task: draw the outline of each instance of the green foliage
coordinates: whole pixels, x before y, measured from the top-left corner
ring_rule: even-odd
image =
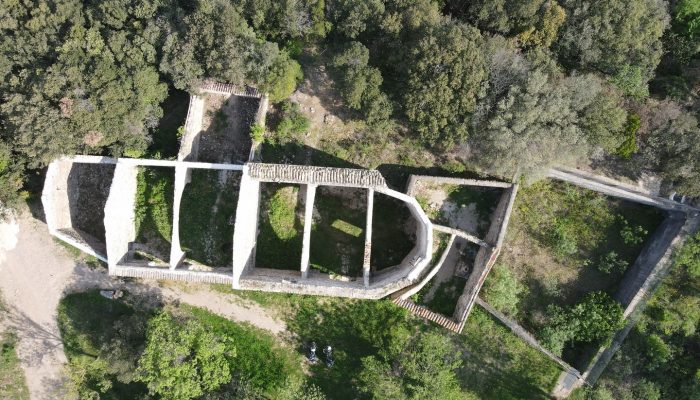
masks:
[[[288,240],[299,234],[295,228],[295,205],[291,203],[288,194],[279,190],[278,192],[274,194],[269,203],[268,217],[271,225],[278,238],[282,240]]]
[[[260,227],[257,242],[257,253],[256,262],[259,266],[267,268],[290,269],[298,269],[301,252],[303,231],[302,220],[297,214],[300,204],[298,200],[299,187],[291,185],[280,185],[268,183],[264,185],[261,197],[261,210]]]
[[[486,78],[485,62],[482,54],[483,39],[477,28],[464,24],[447,22],[432,28],[418,40],[412,52],[415,58],[408,66],[407,79],[403,94],[404,109],[410,123],[423,140],[429,144],[450,147],[468,136],[467,126],[476,105],[477,94],[482,83]]]
[[[485,282],[481,293],[485,301],[498,310],[507,314],[514,315],[517,311],[517,307],[520,300],[519,296],[525,289],[512,273],[508,267],[498,263],[493,268],[489,274],[488,278]]]
[[[279,142],[297,138],[302,134],[308,132],[310,125],[310,120],[301,111],[298,103],[290,101],[285,101],[280,104],[279,119],[275,128],[275,136],[271,139]]]
[[[637,66],[624,65],[610,80],[616,86],[623,91],[624,94],[639,101],[649,96],[649,91],[646,74],[641,67]]]
[[[252,125],[251,124],[250,131],[251,139],[256,142],[261,143],[264,141],[265,128],[261,125],[256,123]]]
[[[696,233],[696,234],[688,238],[683,246],[675,256],[675,266],[686,269],[691,277],[696,278],[700,277],[700,233]]]
[[[621,145],[617,149],[615,153],[625,159],[630,159],[632,155],[638,151],[637,140],[637,133],[641,125],[641,123],[639,115],[635,113],[629,113],[627,119],[624,131],[624,139]]]
[[[387,355],[380,358],[373,356],[367,357],[362,359],[363,370],[360,374],[361,389],[375,399],[458,399],[462,396],[455,372],[461,366],[460,354],[453,342],[446,336],[433,332],[420,335],[415,339],[405,344],[405,349],[398,354]]]
[[[641,143],[641,160],[646,169],[659,173],[677,191],[691,196],[700,194],[700,140],[700,131],[696,117],[685,111],[678,104],[668,101],[657,103],[651,103],[649,111],[649,125]]]
[[[622,224],[623,226],[620,232],[620,234],[625,244],[630,245],[637,245],[642,243],[645,239],[649,232],[641,226],[630,226],[628,222],[622,217]]]
[[[614,299],[604,292],[590,292],[580,302],[566,309],[555,306],[551,306],[549,310],[551,318],[548,325],[541,333],[545,345],[554,352],[560,354],[565,344],[571,341],[590,343],[611,340],[613,334],[624,326],[623,313],[622,307]]]
[[[69,360],[69,364],[67,367],[68,375],[67,392],[81,399],[98,399],[107,394],[114,384],[109,378],[108,364],[104,359],[87,356],[76,356]]]
[[[606,274],[612,274],[621,275],[628,268],[629,264],[626,260],[620,259],[618,255],[615,251],[611,251],[604,256],[603,255],[597,264],[598,270]]]
[[[380,89],[383,80],[379,69],[368,66],[369,50],[359,42],[353,41],[333,58],[332,65],[337,68],[340,78],[341,94],[349,107],[361,111],[369,125],[380,126],[386,123],[392,112],[392,107],[386,95]]]
[[[16,352],[17,338],[13,331],[5,331],[0,337],[0,397],[9,399],[28,400],[29,396],[28,390],[25,381],[25,377],[20,365],[19,359]],[[6,312],[1,303],[0,305],[0,312]]]
[[[137,177],[137,189],[135,199],[135,227],[137,234],[137,239],[153,245],[165,255],[171,238],[172,225],[174,186],[174,176],[172,170],[164,168],[140,168]]]
[[[640,69],[644,80],[648,80],[660,60],[662,53],[661,37],[668,24],[669,19],[665,4],[654,0],[619,0],[593,3],[581,0],[562,0],[560,3],[566,11],[568,17],[562,28],[555,47],[562,63],[573,68],[587,70],[598,70],[613,76],[625,68]]]
[[[512,34],[527,30],[529,27],[533,27],[537,24],[541,17],[542,7],[547,11],[550,7],[545,6],[548,2],[545,0],[517,1],[495,0],[497,1],[480,0],[468,2],[465,7],[463,2],[453,0],[447,2],[452,11],[459,14],[466,12],[467,17],[477,25],[484,30],[506,34]]]
[[[458,298],[462,295],[466,282],[464,278],[453,276],[448,280],[440,284],[435,291],[433,297],[428,301],[423,303],[431,310],[441,314],[450,317],[454,314]]]

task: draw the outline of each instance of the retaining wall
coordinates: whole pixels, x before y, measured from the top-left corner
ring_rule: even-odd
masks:
[[[246,272],[255,267],[255,256],[257,235],[260,195],[260,182],[251,178],[247,172],[248,167],[246,166],[242,175],[234,227],[233,244],[233,287],[238,288],[240,278]]]
[[[424,180],[434,184],[449,184],[467,186],[491,187],[508,189],[514,184],[507,182],[489,180],[481,180],[461,178],[444,177],[420,175],[411,175],[408,182],[406,193],[410,195],[414,195],[415,187],[418,181]]]

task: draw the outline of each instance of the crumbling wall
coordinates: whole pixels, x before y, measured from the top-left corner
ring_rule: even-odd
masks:
[[[196,161],[198,157],[200,133],[202,129],[202,125],[204,108],[204,99],[202,96],[192,95],[190,97],[190,102],[186,118],[183,136],[182,135],[178,157],[178,161]]]
[[[415,175],[411,175],[408,182],[406,193],[410,195],[414,195],[416,185],[419,180],[424,180],[436,184],[449,184],[465,186],[472,186],[489,187],[502,188],[506,189],[511,187],[513,185],[508,182],[495,181],[489,180],[481,180],[461,178],[441,177],[435,176]]]
[[[474,266],[465,286],[463,294],[459,298],[455,309],[454,318],[460,325],[460,330],[462,329],[485,280],[494,264],[499,253],[506,233],[508,224],[518,189],[518,184],[513,184],[512,187],[504,191],[497,207],[493,215],[491,225],[487,234],[484,239],[489,245],[488,247],[480,247],[475,258]]]
[[[191,171],[186,167],[182,165],[177,165],[175,168],[174,193],[173,204],[173,216],[171,238],[171,249],[169,257],[169,262],[171,269],[175,269],[181,262],[184,258],[185,254],[181,247],[179,234],[180,230],[180,226],[179,222],[181,201],[187,183],[191,181]]]

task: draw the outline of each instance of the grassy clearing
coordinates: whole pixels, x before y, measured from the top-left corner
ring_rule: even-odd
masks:
[[[463,278],[454,276],[439,285],[431,299],[425,302],[424,305],[431,310],[449,317],[453,315],[456,307],[457,300],[462,293],[466,284],[466,280]]]
[[[132,297],[127,293],[124,300],[109,300],[101,297],[97,291],[72,294],[61,300],[58,311],[59,328],[73,374],[80,372],[78,365],[102,365],[105,369],[104,374],[111,387],[103,392],[101,398],[118,399],[144,398],[147,392],[145,385],[134,381],[136,374],[135,368],[146,340],[146,322],[159,308],[148,311],[136,306],[142,299]],[[276,339],[268,333],[245,324],[238,324],[217,316],[203,309],[183,305],[178,307],[168,307],[166,311],[194,319],[209,331],[232,339],[236,347],[236,356],[230,366],[234,376],[240,377],[269,398],[276,398],[275,392],[283,386],[287,377],[300,377],[299,355],[289,349],[276,344]],[[94,382],[86,382],[89,387]]]
[[[170,159],[176,157],[179,152],[181,129],[184,125],[189,105],[189,95],[187,92],[175,89],[171,87],[167,99],[160,105],[163,109],[163,116],[160,120],[157,129],[152,133],[153,141],[149,149],[149,155],[153,156],[160,155],[156,158]]]
[[[166,258],[169,254],[172,229],[174,184],[174,169],[168,168],[139,168],[137,179],[137,189],[135,203],[135,221],[137,236],[137,241],[148,246]]]
[[[299,198],[300,187],[294,185],[264,183],[262,186],[259,229],[257,241],[256,262],[256,267],[298,270],[300,265],[303,235],[303,205]]]
[[[240,174],[235,174],[219,171],[194,169],[192,173],[192,180],[186,187],[181,201],[180,226],[180,237],[183,250],[187,253],[187,257],[197,262],[213,267],[222,267],[230,265],[232,260],[232,245],[235,219],[240,181]],[[225,174],[224,181],[220,179],[221,174]]]
[[[25,380],[24,373],[20,366],[16,351],[17,338],[15,334],[11,332],[0,333],[0,398],[4,399],[23,400],[29,400],[29,395]]]
[[[458,371],[459,382],[465,393],[470,392],[483,399],[546,399],[560,372],[554,363],[527,345],[478,307],[472,313],[462,335],[455,335],[441,328],[412,316],[389,301],[368,301],[260,292],[232,291],[230,287],[219,285],[221,291],[238,295],[255,302],[275,313],[286,321],[289,330],[294,334],[292,343],[301,352],[305,351],[304,345],[313,340],[320,346],[330,344],[335,348],[335,366],[330,370],[321,363],[311,367],[311,381],[323,389],[329,399],[360,399],[365,397],[360,391],[358,377],[364,370],[362,362],[363,357],[377,356],[386,351],[393,339],[401,335],[402,329],[406,329],[414,336],[427,333],[436,333],[450,338],[455,346],[455,351],[462,353],[463,365]]]
[[[618,200],[587,190],[563,183],[552,181],[543,181],[519,190],[504,247],[499,260],[500,267],[509,269],[507,274],[497,274],[487,279],[486,289],[487,298],[492,286],[497,297],[503,286],[518,290],[519,294],[515,299],[507,297],[493,301],[500,310],[513,316],[530,331],[539,336],[551,317],[548,306],[555,305],[564,307],[579,303],[589,292],[602,291],[611,295],[616,292],[625,269],[634,262],[646,240],[662,221],[663,215],[654,208]],[[565,350],[565,355],[570,361],[576,359],[580,347]],[[503,282],[490,282],[500,277]]]
[[[463,385],[478,394],[480,398],[497,400],[506,399],[549,399],[549,393],[553,387],[560,373],[557,365],[540,353],[532,348],[491,317],[487,312],[477,306],[472,312],[459,339],[463,346],[464,365],[460,375]]]
[[[310,262],[311,266],[322,271],[354,277],[361,275],[362,271],[365,238],[364,229],[366,222],[366,190],[359,189],[338,191],[322,188],[317,191],[314,204],[315,216],[311,234]]]
[[[411,250],[415,244],[415,233],[409,233],[415,227],[415,222],[407,206],[401,201],[379,193],[375,193],[374,200],[372,242],[371,263],[372,267],[380,270],[400,264],[403,259]]]

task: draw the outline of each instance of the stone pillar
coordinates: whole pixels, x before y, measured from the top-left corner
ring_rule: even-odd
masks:
[[[313,184],[306,184],[305,206],[304,221],[303,243],[301,261],[301,266],[300,268],[303,280],[304,279],[308,278],[310,247],[310,236],[312,227],[313,215],[313,207],[317,185]]]
[[[181,248],[179,237],[179,225],[180,207],[182,196],[189,178],[189,171],[187,167],[182,165],[176,165],[175,170],[174,195],[173,206],[173,215],[171,239],[171,246],[169,264],[170,262],[170,269],[173,270],[178,266],[183,259],[185,255]]]
[[[365,287],[369,287],[370,277],[371,246],[372,236],[373,203],[374,197],[374,189],[368,189],[368,200],[366,218],[365,240],[363,264],[363,278]]]

